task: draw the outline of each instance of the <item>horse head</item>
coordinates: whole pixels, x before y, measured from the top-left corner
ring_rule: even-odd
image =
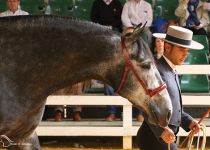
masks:
[[[136,106],[142,109],[147,114],[149,122],[154,124],[158,124],[161,126],[165,126],[168,124],[170,117],[172,113],[172,106],[170,98],[168,92],[167,92],[165,83],[163,82],[154,62],[154,60],[148,46],[140,36],[143,30],[145,25],[142,28],[140,24],[130,33],[126,34],[121,37],[121,47],[123,52],[123,56],[125,61],[125,70],[117,91],[120,95],[124,95],[127,93],[126,97]]]

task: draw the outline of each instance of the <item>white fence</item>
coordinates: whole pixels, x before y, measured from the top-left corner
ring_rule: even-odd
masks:
[[[134,126],[132,122],[132,104],[127,100],[119,96],[49,96],[47,100],[47,105],[92,105],[90,106],[99,105],[119,105],[123,106],[123,117],[122,126],[99,126],[95,125],[81,126],[69,126],[65,124],[51,124],[42,122],[39,126],[36,131],[39,136],[123,136],[123,149],[132,149],[132,136],[135,136],[140,126]],[[200,106],[210,107],[210,94],[203,95],[198,94],[194,95],[183,95],[183,106],[197,106],[202,107]],[[210,65],[197,65],[192,68],[189,66],[182,66],[177,69],[180,74],[210,74]],[[181,130],[178,134],[180,136],[186,136],[187,134],[185,131]],[[207,127],[207,136],[210,136],[210,127]],[[187,72],[184,70],[188,70]]]

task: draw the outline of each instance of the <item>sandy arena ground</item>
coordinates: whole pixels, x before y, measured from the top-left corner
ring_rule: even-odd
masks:
[[[122,137],[42,137],[41,136],[40,141],[42,148],[42,150],[123,150],[122,147]],[[210,136],[207,140],[206,149],[204,150],[210,150]],[[135,142],[135,138],[133,138],[133,149],[131,150],[139,150],[136,145]],[[186,150],[186,148],[183,148],[179,150]],[[5,150],[7,149],[0,148],[0,150]],[[194,148],[190,150],[196,150],[196,148]],[[184,138],[180,139],[183,140],[183,139]]]
[[[42,150],[122,150],[122,137],[60,137],[56,139],[54,136],[54,138],[50,137],[51,138],[42,138],[40,139],[42,147]],[[210,150],[210,138],[208,138],[207,140],[206,149],[204,150]],[[135,138],[133,138],[133,149],[131,150],[138,150],[138,149],[135,143]],[[184,147],[183,149],[179,149],[182,150],[186,150]],[[196,150],[195,148],[191,150]]]

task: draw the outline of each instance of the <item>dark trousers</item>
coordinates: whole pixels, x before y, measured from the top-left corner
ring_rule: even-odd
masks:
[[[167,144],[161,139],[158,140],[153,133],[149,127],[144,121],[143,123],[138,131],[137,136],[137,143],[140,150],[168,150],[168,144]],[[173,144],[170,144],[170,150],[178,150],[177,145],[175,143],[171,143]]]

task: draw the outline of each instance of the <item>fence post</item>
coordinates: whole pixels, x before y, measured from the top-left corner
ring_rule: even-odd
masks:
[[[123,105],[123,126],[124,130],[123,141],[123,149],[132,149],[132,105]]]

